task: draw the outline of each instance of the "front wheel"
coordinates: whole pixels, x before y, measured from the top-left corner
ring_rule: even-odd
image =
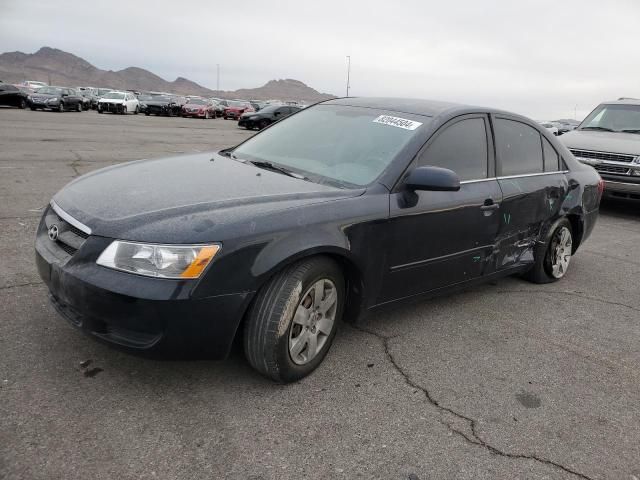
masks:
[[[569,267],[573,250],[573,234],[571,224],[567,218],[561,218],[555,223],[551,229],[551,233],[546,242],[546,248],[538,250],[534,265],[530,271],[525,274],[525,278],[535,283],[541,284],[554,282],[564,277]]]
[[[25,109],[27,106],[27,102],[23,99],[20,100],[19,108],[21,109]]]
[[[78,112],[82,112],[83,110],[83,106],[81,101],[80,103],[78,103],[76,108]]]
[[[258,293],[249,311],[244,330],[244,350],[249,363],[259,372],[277,382],[288,383],[301,379],[312,372],[325,358],[335,335],[345,304],[345,282],[339,266],[331,259],[324,257],[313,257],[289,266],[274,276]]]
[[[60,112],[64,112],[65,109],[64,104],[61,100],[58,107],[58,111]]]
[[[134,112],[133,111],[134,115],[138,115],[139,111],[139,107],[137,106],[136,105]]]
[[[123,106],[121,114],[122,113],[124,115],[128,114],[127,113],[127,107],[125,106]]]

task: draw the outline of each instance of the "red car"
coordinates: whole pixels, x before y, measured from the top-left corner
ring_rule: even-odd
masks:
[[[223,117],[226,121],[226,119],[231,119],[238,120],[243,113],[251,112],[255,112],[255,110],[250,103],[241,101],[228,101],[228,106],[224,110]]]
[[[181,113],[182,117],[188,117],[203,118],[207,119],[211,118],[215,118],[215,108],[213,104],[209,101],[205,99],[195,98],[190,98],[186,104],[182,106],[182,111]]]

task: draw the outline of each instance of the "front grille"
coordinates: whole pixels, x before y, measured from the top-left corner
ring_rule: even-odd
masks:
[[[612,165],[600,164],[593,167],[598,171],[605,173],[609,173],[623,175],[629,175],[630,169],[625,167]]]
[[[601,160],[608,161],[612,161],[629,163],[634,160],[635,156],[631,155],[617,154],[613,153],[597,152],[580,150],[570,149],[571,153],[576,157]]]
[[[73,256],[84,243],[89,236],[87,232],[81,230],[60,217],[50,206],[45,215],[45,222],[46,230],[45,235],[48,235],[49,230],[54,224],[57,228],[58,235],[56,240],[47,240],[56,244],[56,247],[63,251],[69,256]]]

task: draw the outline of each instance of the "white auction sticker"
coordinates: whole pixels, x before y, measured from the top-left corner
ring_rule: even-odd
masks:
[[[375,123],[379,123],[409,130],[414,130],[423,124],[420,122],[414,121],[407,119],[386,115],[380,115],[372,121]]]

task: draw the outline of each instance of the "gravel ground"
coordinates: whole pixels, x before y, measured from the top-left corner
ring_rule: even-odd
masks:
[[[574,258],[568,276],[557,284],[540,286],[511,278],[453,295],[377,313],[357,326],[343,325],[329,356],[314,375],[289,386],[274,385],[253,372],[238,351],[225,362],[149,360],[109,348],[74,330],[50,307],[33,262],[33,237],[40,213],[54,192],[76,176],[114,163],[231,146],[252,134],[227,121],[69,113],[52,113],[0,109],[0,479],[298,479],[302,478],[459,479],[640,479],[640,205],[606,202],[593,235]]]

